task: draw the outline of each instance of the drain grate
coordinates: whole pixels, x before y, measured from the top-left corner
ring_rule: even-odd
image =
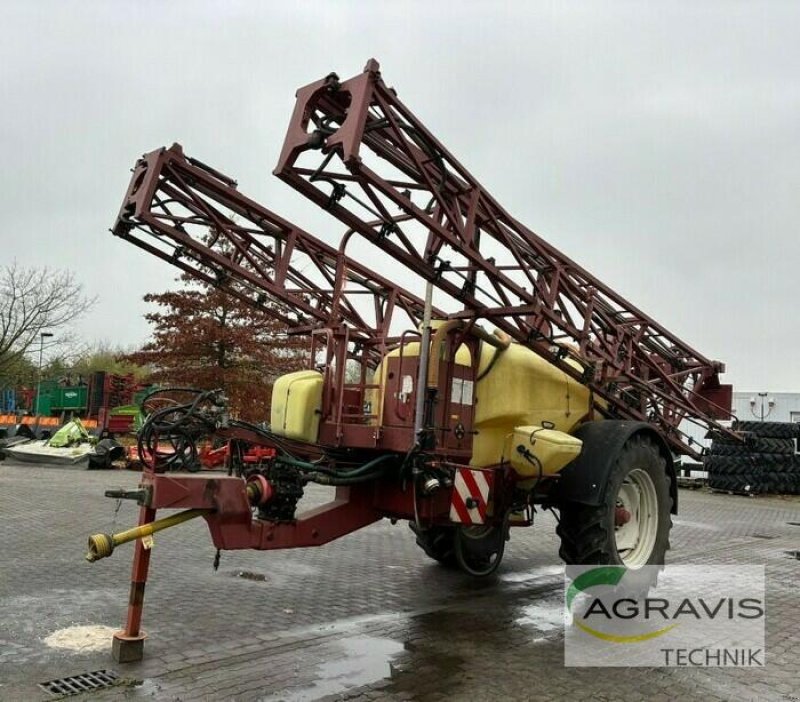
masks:
[[[82,674],[61,678],[39,684],[39,687],[54,695],[71,695],[113,686],[119,677],[116,672],[109,670],[101,670]]]

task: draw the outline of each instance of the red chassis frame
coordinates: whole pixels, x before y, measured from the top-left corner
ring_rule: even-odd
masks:
[[[147,494],[145,506],[154,512],[160,509],[203,509],[214,510],[205,516],[215,548],[226,550],[248,549],[268,550],[322,545],[384,518],[414,519],[413,489],[410,482],[405,490],[399,485],[381,481],[337,487],[334,500],[300,514],[292,522],[271,522],[254,519],[242,478],[224,475],[169,473],[157,474],[148,468],[143,474],[142,487]],[[450,491],[441,489],[434,496],[419,500],[419,515],[426,523],[446,521],[450,503]]]
[[[415,498],[415,485],[410,481],[406,484],[382,480],[336,488],[334,499],[322,505],[301,513],[293,521],[275,522],[254,519],[244,479],[236,476],[216,474],[157,473],[148,465],[144,469],[140,486],[143,495],[139,517],[139,527],[154,522],[159,509],[209,509],[209,513],[204,515],[215,547],[221,550],[251,549],[264,550],[319,546],[346,535],[387,517],[394,519],[419,519],[428,523],[450,523],[448,515],[453,487],[443,488],[423,498]],[[151,551],[141,538],[135,540],[129,602],[125,629],[114,634],[112,653],[118,662],[130,662],[142,659],[145,634],[141,628],[145,587],[148,575]],[[493,468],[493,482],[499,498],[513,479],[508,467]]]

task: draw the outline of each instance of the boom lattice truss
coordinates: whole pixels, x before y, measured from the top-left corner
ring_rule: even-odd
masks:
[[[316,329],[344,326],[353,344],[365,352],[367,361],[374,365],[395,339],[391,336],[393,319],[406,327],[418,328],[424,315],[424,301],[344,254],[344,240],[339,251],[239,192],[235,181],[195,159],[185,156],[179,144],[145,154],[138,162],[112,233],[175,265],[193,277],[205,281],[285,323],[291,333],[309,333]]]
[[[714,419],[729,416],[723,406],[731,388],[718,383],[723,364],[707,359],[511,216],[382,81],[377,61],[369,61],[363,73],[343,82],[334,74],[300,89],[275,174],[446,294],[459,306],[449,317],[487,320],[588,386],[596,393],[596,410],[606,416],[646,421],[659,427],[676,451],[699,456],[690,439],[677,428],[684,419],[719,428]]]

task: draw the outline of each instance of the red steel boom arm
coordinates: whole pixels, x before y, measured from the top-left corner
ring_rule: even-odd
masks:
[[[676,451],[698,456],[690,439],[677,428],[684,419],[718,429],[715,419],[729,417],[730,386],[719,385],[723,364],[707,359],[512,217],[430,132],[382,81],[377,61],[369,61],[363,73],[341,83],[335,74],[301,88],[275,174],[451,297],[462,307],[450,317],[484,318],[588,386],[608,405],[597,410],[609,416],[647,421],[659,428]]]
[[[343,254],[344,239],[339,251],[238,192],[235,181],[195,159],[185,156],[179,144],[145,154],[137,163],[119,215],[112,230],[114,234],[175,265],[192,276],[220,288],[248,304],[283,321],[289,330],[300,332],[346,324],[350,339],[364,347],[374,362],[379,360],[384,346],[392,341],[392,321],[398,311],[405,328],[418,328],[424,312],[424,301]]]

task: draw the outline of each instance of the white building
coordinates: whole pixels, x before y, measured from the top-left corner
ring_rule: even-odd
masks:
[[[734,392],[733,399],[733,411],[739,420],[790,422],[800,422],[800,393],[739,392]]]

